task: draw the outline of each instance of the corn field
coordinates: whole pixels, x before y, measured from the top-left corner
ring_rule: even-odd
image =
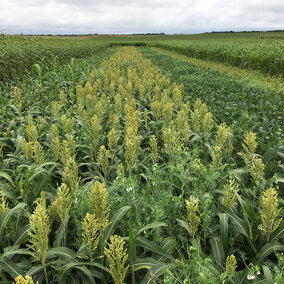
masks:
[[[0,118],[0,283],[248,283],[283,283],[284,268],[283,177],[283,125],[281,92],[260,91],[266,102],[259,115],[252,107],[264,102],[254,98],[255,90],[237,83],[237,92],[250,92],[252,97],[237,98],[231,110],[223,97],[233,83],[226,76],[219,79],[225,85],[220,97],[202,93],[198,76],[219,78],[217,74],[197,69],[188,89],[186,78],[182,77],[183,64],[161,57],[148,47],[110,47],[114,44],[104,42],[93,44],[90,39],[84,56],[80,44],[73,46],[74,40],[63,39],[62,49],[56,46],[62,42],[57,40],[49,44],[54,48],[52,55],[54,62],[37,64],[36,60],[50,48],[37,49],[39,53],[34,62],[25,57],[27,69],[36,68],[36,72],[17,77],[18,67],[14,67],[15,76],[4,71],[1,80],[11,80],[0,84]],[[222,43],[214,49],[212,45],[195,43],[194,47],[204,54],[209,50],[211,55],[196,55],[208,59],[221,60],[245,67],[243,63],[236,63],[239,48],[235,46],[236,54]],[[241,50],[253,59],[245,64],[269,73],[283,74],[283,63],[274,56],[281,49],[281,45],[258,65],[253,65],[256,57],[251,48]],[[165,41],[160,44],[167,48],[190,49],[187,44]],[[76,53],[81,53],[81,58],[73,58]],[[264,69],[265,60],[269,62]],[[25,48],[18,49],[25,53]]]

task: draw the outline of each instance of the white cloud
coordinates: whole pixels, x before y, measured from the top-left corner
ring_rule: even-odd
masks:
[[[217,30],[225,30],[284,29],[284,9],[283,0],[272,0],[268,1],[258,0],[235,0],[228,1],[222,0],[118,0],[23,0],[0,0],[0,31],[15,33],[109,33],[128,33],[151,32],[182,33],[187,33]]]

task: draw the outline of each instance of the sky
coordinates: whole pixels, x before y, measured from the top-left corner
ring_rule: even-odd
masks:
[[[0,0],[0,32],[12,34],[18,33],[31,34],[120,34],[143,33],[158,33],[163,32],[169,34],[178,33],[198,33],[214,31],[226,31],[231,30],[235,31],[250,30],[273,30],[284,29],[284,0],[180,0]]]

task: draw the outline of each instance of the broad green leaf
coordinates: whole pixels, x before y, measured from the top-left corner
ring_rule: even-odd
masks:
[[[131,206],[125,206],[121,208],[120,208],[112,218],[111,221],[111,223],[106,230],[106,231],[102,239],[102,241],[104,244],[106,240],[107,241],[114,232],[118,223],[123,216],[131,209]]]
[[[11,277],[15,278],[20,275],[23,275],[24,272],[23,271],[16,263],[12,261],[7,258],[0,257],[0,263],[1,269],[10,274],[11,276]]]
[[[161,244],[161,248],[166,252],[170,254],[171,254],[176,246],[176,239],[173,237],[169,237],[165,239],[164,239]],[[163,262],[167,259],[166,258],[162,256],[158,259],[159,262]]]
[[[262,266],[263,271],[265,279],[267,282],[267,284],[274,283],[272,274],[269,268],[269,267],[266,266]]]
[[[238,199],[243,209],[246,214],[253,222],[257,222],[257,215],[255,213],[253,209],[253,206],[250,204],[249,204],[238,195]]]
[[[158,283],[157,282],[158,277],[164,273],[169,267],[169,264],[165,264],[161,263],[163,264],[158,264],[150,269],[150,271],[145,277],[141,283],[142,284]]]
[[[67,282],[68,278],[68,273],[69,275],[71,268],[80,270],[83,274],[85,274],[90,282],[91,283],[95,284],[96,283],[93,276],[91,271],[84,266],[82,265],[83,266],[75,265],[77,266],[72,266],[72,263],[68,265],[65,266],[66,268],[63,271],[61,277],[59,281],[59,283],[65,284]],[[66,267],[67,266],[68,266],[68,268]]]
[[[279,251],[284,251],[284,245],[277,244],[273,244],[269,243],[262,247],[262,248],[258,254],[256,255],[256,259],[258,259],[258,263],[260,264],[268,255],[272,253],[281,250]]]
[[[13,214],[19,210],[25,208],[26,204],[27,203],[21,202],[11,209],[4,214],[0,220],[0,237],[1,237],[8,222]]]
[[[43,272],[43,266],[41,265],[37,266],[32,266],[32,267],[27,273],[26,271],[26,275],[32,276],[37,274],[41,272],[42,270]]]
[[[160,227],[165,226],[163,227],[167,227],[167,224],[163,222],[156,222],[149,224],[143,227],[137,232],[136,236],[138,236],[140,233],[149,229]]]
[[[105,271],[108,272],[107,268],[101,264],[100,263],[92,262],[71,262],[63,266],[62,267],[63,271],[61,275],[59,283],[65,283],[66,279],[68,279],[68,275],[72,269],[78,269],[82,271],[89,279],[92,282],[90,283],[95,283],[91,270],[88,269],[87,266],[91,266],[96,267]],[[95,277],[99,275],[97,274],[96,274]]]
[[[167,258],[168,259],[173,260],[174,258],[169,254],[162,249],[161,248],[160,246],[155,243],[148,240],[142,237],[137,237],[136,241],[136,245],[144,248],[158,254],[163,256]]]
[[[74,262],[74,260],[75,252],[72,250],[66,247],[55,247],[57,248],[52,248],[47,251],[47,258],[51,258],[56,257],[73,259]]]
[[[219,240],[215,238],[214,239],[210,239],[210,242],[212,249],[214,257],[218,265],[219,264],[221,266],[224,264],[225,260],[225,256],[223,246],[220,240]]]
[[[183,220],[179,219],[176,219],[180,226],[181,226],[187,230],[189,233],[191,230],[189,224]]]
[[[270,238],[270,242],[273,242],[279,239],[284,233],[284,221],[282,221],[278,227],[277,227],[275,231],[271,233]]]
[[[136,261],[136,241],[135,236],[132,230],[130,223],[128,224],[129,226],[129,253],[128,253],[132,264],[133,263]]]
[[[1,257],[13,257],[13,256],[18,254],[19,255],[30,255],[30,254],[27,249],[15,249],[17,250],[13,250],[6,252],[4,252]]]
[[[229,215],[226,213],[219,213],[220,227],[220,235],[224,250],[227,254],[228,248],[228,225]]]
[[[153,258],[147,258],[139,259],[137,258],[135,263],[131,266],[135,269],[133,270],[136,271],[142,269],[150,269],[156,265],[157,265],[158,261]]]
[[[10,182],[12,186],[16,186],[15,185],[12,178],[10,177],[11,176],[6,173],[2,171],[0,171],[0,177],[2,177],[9,181]]]
[[[224,210],[230,217],[233,223],[235,224],[234,229],[238,232],[244,235],[248,238],[249,238],[249,234],[248,229],[245,222],[235,214],[232,210],[227,208],[224,206],[221,207],[224,209]]]
[[[24,227],[20,229],[15,238],[15,245],[19,245],[24,243],[29,239],[28,232],[31,230],[30,225],[25,225]]]
[[[64,236],[64,227],[62,223],[61,223],[59,227],[55,233],[55,239],[53,243],[53,246],[58,247],[60,247],[62,245],[62,241]]]

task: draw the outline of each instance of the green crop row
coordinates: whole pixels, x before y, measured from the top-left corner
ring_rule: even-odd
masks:
[[[237,66],[243,68],[258,70],[262,71],[264,73],[272,75],[284,76],[284,41],[277,40],[263,41],[258,40],[254,41],[232,40],[197,40],[161,41],[149,44],[151,45],[173,51],[190,57],[194,57],[206,60],[216,61],[226,63],[233,66]]]
[[[98,42],[88,38],[62,38],[54,37],[56,38],[42,37],[7,36],[0,38],[0,81],[12,80],[23,75],[24,74],[31,71],[35,64],[48,65],[53,65],[55,60],[61,62],[65,62],[73,58],[82,58],[88,56],[90,56],[99,50],[103,49],[106,45],[106,43]]]
[[[88,59],[73,59],[65,65],[56,65],[55,69],[41,66],[42,73],[29,74],[22,80],[0,85],[0,282],[7,283],[103,283],[249,283],[254,279],[259,283],[280,283],[284,275],[283,244],[284,226],[281,170],[283,166],[279,157],[283,157],[281,118],[281,94],[247,87],[213,71],[191,65],[163,55],[147,47],[124,47],[120,49],[107,49]]]

